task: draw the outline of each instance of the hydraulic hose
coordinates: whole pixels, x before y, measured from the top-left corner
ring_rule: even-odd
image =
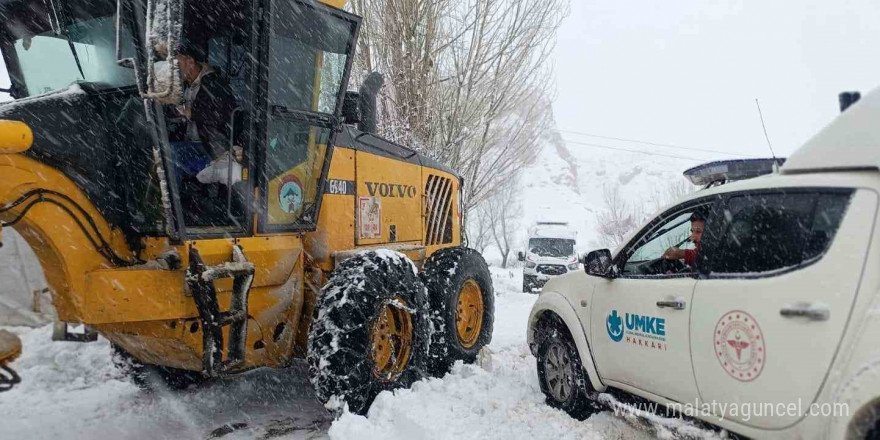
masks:
[[[27,192],[11,203],[0,208],[0,213],[7,212],[21,205],[36,196],[34,200],[30,201],[14,219],[1,225],[5,226],[12,226],[21,221],[32,207],[40,203],[50,203],[60,208],[74,220],[90,242],[101,255],[116,266],[126,267],[142,263],[136,259],[127,260],[116,253],[103,236],[95,222],[88,212],[67,195],[56,191],[39,188]],[[91,232],[77,215],[65,204],[52,197],[57,197],[74,206],[91,228]]]

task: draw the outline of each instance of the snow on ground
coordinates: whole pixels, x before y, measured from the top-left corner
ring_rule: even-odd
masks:
[[[215,439],[302,439],[306,438],[357,439],[436,439],[459,438],[488,439],[646,439],[670,430],[655,430],[639,419],[618,417],[606,411],[581,422],[545,405],[538,383],[535,361],[525,342],[526,319],[537,295],[520,293],[521,270],[492,268],[496,295],[495,329],[489,356],[479,365],[458,365],[442,379],[432,378],[416,383],[411,389],[381,393],[366,417],[346,413],[335,422],[316,400],[302,366],[286,370],[258,370],[241,377],[182,392],[145,393],[136,388],[110,361],[110,345],[104,340],[89,344],[51,341],[51,326],[35,329],[8,327],[23,338],[25,353],[13,365],[21,374],[24,382],[12,391],[0,394],[0,439]]]

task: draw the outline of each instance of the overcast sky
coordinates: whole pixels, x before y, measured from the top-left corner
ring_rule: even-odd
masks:
[[[560,31],[554,62],[558,93],[554,104],[558,129],[765,157],[768,153],[754,100],[759,97],[770,138],[778,155],[788,155],[838,113],[837,94],[844,90],[867,91],[880,84],[880,23],[880,2],[873,0],[832,1],[738,0],[572,0],[572,10]],[[563,132],[565,139],[629,149],[652,151],[698,158],[715,158],[721,156],[604,139]],[[0,65],[0,88],[8,85],[5,69]],[[571,143],[571,148],[592,148]]]
[[[880,84],[880,2],[873,0],[838,1],[718,0],[572,0],[572,11],[561,28],[554,61],[558,92],[554,108],[559,129],[762,156],[769,155],[754,100],[759,98],[771,142],[778,155],[788,155],[838,113],[837,93],[846,90],[867,91]],[[565,139],[708,159],[714,155],[586,137],[563,132]],[[590,148],[571,144],[571,148]]]

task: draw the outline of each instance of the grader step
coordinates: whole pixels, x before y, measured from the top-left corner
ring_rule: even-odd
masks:
[[[248,317],[248,297],[255,270],[254,265],[247,260],[239,246],[233,246],[232,261],[214,266],[206,266],[197,249],[191,247],[189,251],[190,264],[186,276],[187,284],[196,304],[202,325],[203,341],[203,369],[206,375],[213,377],[233,371],[244,364]],[[233,278],[233,289],[229,312],[220,312],[214,280],[222,278]],[[230,325],[228,345],[226,343],[226,361],[223,360],[224,346],[222,327]]]

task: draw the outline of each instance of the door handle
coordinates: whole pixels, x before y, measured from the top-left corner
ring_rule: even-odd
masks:
[[[816,303],[799,303],[791,305],[787,305],[780,309],[780,315],[787,318],[796,318],[803,317],[815,321],[827,321],[830,317],[830,312],[829,308],[826,304]]]
[[[673,300],[662,300],[656,302],[657,307],[662,308],[671,308],[675,310],[681,310],[685,309],[686,305],[686,301],[679,299]]]

